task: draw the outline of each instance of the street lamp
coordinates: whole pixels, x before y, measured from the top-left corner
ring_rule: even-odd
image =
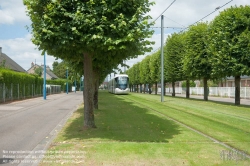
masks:
[[[66,89],[67,95],[68,93],[68,68],[67,66],[66,74],[67,78]]]

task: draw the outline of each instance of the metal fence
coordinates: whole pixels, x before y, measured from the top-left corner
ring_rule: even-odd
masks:
[[[224,97],[234,98],[235,96],[235,87],[209,87],[209,96],[213,96]],[[240,93],[241,98],[248,99],[250,99],[250,87],[241,87],[240,90],[241,95]],[[190,87],[190,94],[193,95],[204,95],[204,88],[202,87]],[[175,93],[178,94],[185,94],[186,92],[186,88],[178,87],[175,88]],[[166,88],[166,93],[172,93],[173,91],[173,89],[171,88]],[[158,88],[158,93],[161,93],[161,88]]]
[[[20,84],[12,84],[7,86],[5,83],[0,83],[0,103],[3,103],[9,101],[18,100],[22,99],[35,97],[42,96],[43,94],[43,85],[36,85],[32,84],[20,86]],[[47,95],[61,93],[61,86],[59,85],[46,85],[46,91]]]

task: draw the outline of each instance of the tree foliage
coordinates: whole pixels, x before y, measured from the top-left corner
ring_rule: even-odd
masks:
[[[182,60],[184,55],[185,47],[184,33],[173,33],[172,35],[168,37],[166,43],[164,47],[164,61],[165,75],[164,75],[166,80],[172,82],[181,81],[183,78],[183,62]]]
[[[207,39],[207,30],[208,26],[207,23],[198,23],[198,24],[191,26],[187,32],[186,31],[185,44],[185,55],[183,60],[184,64],[184,69],[186,72],[186,74],[190,75],[190,78],[195,79],[210,78],[211,72],[212,67],[208,56],[207,49],[206,41]]]
[[[209,45],[209,49],[213,65],[212,74],[222,78],[226,76],[235,76],[235,104],[238,105],[240,104],[240,76],[245,75],[250,75],[250,55],[250,20],[249,22],[250,15],[250,6],[244,6],[236,7],[236,6],[227,9],[220,13],[220,15],[216,17],[213,21],[209,30],[210,34]]]
[[[207,48],[207,45],[208,27],[207,23],[198,23],[198,24],[191,26],[187,32],[186,33],[185,42],[186,44],[185,55],[183,60],[184,64],[184,70],[189,77],[189,78],[194,79],[203,79],[204,85],[204,100],[208,100],[207,80],[211,78],[211,72],[212,68],[211,59],[209,59]]]
[[[59,77],[59,78],[63,79],[67,79],[67,75],[66,73],[68,68],[68,78],[70,78],[74,75],[75,71],[76,70],[72,68],[72,65],[65,61],[60,62],[60,63],[56,61],[55,62],[54,61],[52,65],[53,67],[53,73]]]
[[[158,83],[160,80],[160,51],[158,51],[156,52],[151,55],[149,67],[150,69],[150,74],[149,72],[152,82]]]
[[[49,54],[65,59],[75,59],[77,62],[84,52],[92,53],[93,59],[113,60],[113,56],[124,56],[121,59],[137,55],[142,54],[150,43],[150,42],[144,39],[152,35],[152,31],[149,30],[149,25],[147,21],[150,17],[144,14],[150,10],[151,3],[147,0],[130,1],[122,0],[101,1],[97,0],[80,1],[78,0],[74,1],[68,0],[61,1],[57,0],[24,0],[24,3],[27,7],[29,16],[31,17],[32,23],[33,42],[37,45],[40,50],[47,50]],[[124,50],[127,54],[124,55]],[[123,54],[116,54],[122,52]]]
[[[210,34],[209,45],[210,54],[212,55],[213,63],[213,74],[222,77],[227,76],[246,75],[250,75],[250,69],[249,71],[250,63],[250,57],[249,59],[250,51],[250,20],[249,22],[250,14],[250,6],[241,6],[239,7],[232,7],[225,10],[218,16],[212,21],[211,26],[209,30]]]
[[[235,76],[235,104],[240,104],[240,76],[245,75],[250,75],[250,31],[250,6],[236,6],[227,9],[220,13],[210,24],[202,22],[192,26],[184,33],[182,32],[173,34],[168,38],[164,48],[165,62],[165,81],[171,82],[172,81],[178,81],[187,80],[187,83],[183,83],[188,87],[196,79],[203,79],[201,81],[204,86],[204,99],[207,100],[207,94],[208,90],[206,88],[209,86],[216,86],[219,80],[229,76]],[[151,55],[149,66],[151,78],[153,82],[160,82],[160,51]],[[140,79],[141,83],[146,83],[147,81],[143,74],[143,79]],[[144,66],[145,60],[136,65]],[[144,68],[145,71],[140,71],[140,73],[147,73],[148,68]]]
[[[153,33],[147,20],[152,18],[146,14],[149,11],[152,4],[149,0],[135,0],[131,1],[123,0],[89,0],[85,1],[75,0],[23,0],[27,8],[27,12],[31,19],[32,25],[33,43],[37,45],[39,50],[47,51],[50,55],[76,63],[83,62],[84,74],[85,77],[84,82],[85,87],[84,96],[84,127],[95,127],[94,120],[94,103],[93,99],[95,86],[105,69],[110,70],[126,59],[133,58],[138,56],[152,49],[147,46],[153,43],[145,39],[150,37]]]

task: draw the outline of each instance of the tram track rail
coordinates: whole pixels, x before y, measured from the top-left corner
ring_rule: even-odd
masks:
[[[247,158],[248,159],[250,159],[250,154],[237,148],[231,146],[223,142],[218,139],[214,138],[214,137],[204,133],[203,132],[192,127],[182,122],[177,120],[177,119],[171,117],[157,110],[142,103],[132,99],[128,97],[122,96],[122,98],[124,98],[138,104],[144,108],[148,109],[166,118],[167,119],[172,121],[188,129],[213,141],[213,142],[218,144],[234,152],[236,152],[241,155]],[[147,101],[149,101],[148,99]],[[175,109],[174,107],[173,109]]]
[[[236,115],[234,115],[222,112],[218,112],[211,110],[209,111],[212,112],[219,114],[226,115],[232,117],[236,117],[243,120],[250,121],[250,118],[240,116]],[[226,102],[216,101],[209,100],[211,101],[207,101],[209,102],[224,103]],[[193,98],[192,101],[194,99],[196,101],[203,101],[201,99],[197,99]],[[185,98],[181,97],[177,96],[176,98],[184,99]],[[250,106],[248,105],[243,105],[249,107],[250,109]],[[231,105],[235,106],[233,103]],[[148,101],[150,100],[144,99]],[[230,103],[226,103],[229,104],[230,106]]]

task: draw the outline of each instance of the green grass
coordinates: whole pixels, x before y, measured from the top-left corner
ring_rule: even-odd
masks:
[[[250,126],[248,118],[249,108],[233,106],[209,102],[166,97],[164,103],[159,102],[159,96],[138,94],[122,95],[113,95],[101,90],[99,96],[99,110],[95,110],[95,121],[98,128],[94,129],[83,130],[83,107],[79,108],[68,121],[50,147],[46,156],[40,165],[127,165],[152,165],[156,166],[161,165],[210,165],[249,165],[249,161],[238,154],[239,159],[228,159],[226,154],[230,151],[222,146],[213,142],[209,139],[168,119],[170,117],[195,128],[200,131],[230,144],[230,145],[246,151],[249,149],[249,135],[247,130]],[[140,102],[166,115],[162,115],[140,104]],[[234,115],[240,116],[234,119]],[[223,154],[226,159],[222,160]],[[228,107],[228,111],[224,110]],[[236,107],[238,113],[235,112]]]
[[[231,104],[222,103],[214,102],[207,102],[199,100],[191,100],[180,98],[165,97],[165,102],[160,104],[159,96],[134,94],[130,96],[130,99],[136,100],[136,101],[153,108],[162,113],[166,115],[198,130],[223,142],[231,146],[236,148],[250,153],[250,107],[246,106],[235,106]]]

